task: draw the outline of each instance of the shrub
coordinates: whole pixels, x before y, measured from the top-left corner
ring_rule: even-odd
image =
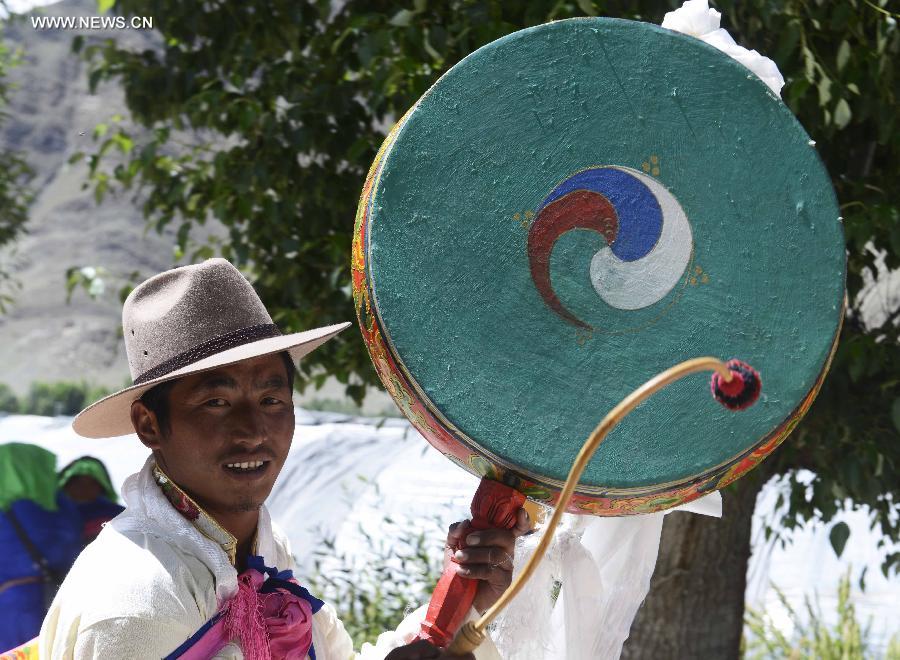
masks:
[[[26,414],[49,416],[77,414],[87,405],[110,393],[108,389],[103,387],[90,385],[84,382],[62,382],[50,383],[36,382],[31,384],[28,394],[18,401],[18,406],[7,408],[3,407],[4,395],[4,387],[13,398],[6,402],[11,405],[15,398],[8,386],[0,384],[0,410],[4,410]]]
[[[0,383],[0,412],[18,413],[19,409],[19,403],[18,399],[10,387],[6,384]]]
[[[806,616],[802,616],[790,605],[782,592],[776,588],[777,597],[790,618],[794,629],[790,639],[784,635],[765,613],[747,607],[746,622],[750,635],[745,638],[745,660],[789,659],[794,660],[859,660],[874,657],[869,640],[869,625],[863,627],[858,620],[850,594],[850,570],[838,582],[837,625],[829,627],[823,620],[820,608],[814,605],[807,596],[805,604]],[[900,660],[900,639],[895,635],[891,640],[884,657],[888,660]]]
[[[334,606],[357,650],[365,642],[374,643],[380,633],[394,629],[412,609],[428,602],[441,572],[443,559],[442,548],[446,533],[437,518],[422,522],[388,517],[382,521],[377,539],[360,525],[357,530],[369,551],[368,556],[354,558],[336,549],[334,538],[326,538],[314,557],[315,570],[308,582],[312,593]]]

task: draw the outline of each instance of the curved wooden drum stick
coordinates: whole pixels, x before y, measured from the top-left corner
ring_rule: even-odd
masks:
[[[532,556],[521,572],[496,602],[477,621],[466,623],[459,631],[447,650],[452,654],[472,653],[484,640],[486,628],[521,589],[545,554],[563,513],[588,462],[607,435],[625,416],[651,395],[685,376],[702,371],[715,371],[714,383],[732,383],[733,379],[740,378],[743,382],[741,387],[753,392],[753,397],[746,405],[752,404],[758,396],[760,387],[758,375],[748,377],[720,360],[709,356],[685,361],[659,374],[626,397],[607,415],[586,440],[571,469],[562,492],[544,533]],[[714,395],[720,403],[726,404],[717,394],[714,386]]]

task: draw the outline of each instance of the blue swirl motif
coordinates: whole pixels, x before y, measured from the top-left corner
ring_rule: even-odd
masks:
[[[550,255],[557,240],[571,229],[589,229],[601,234],[607,243],[593,257],[590,269],[590,281],[603,302],[617,309],[636,310],[657,303],[669,293],[685,272],[693,250],[692,231],[684,211],[673,195],[656,180],[639,171],[617,166],[591,168],[577,172],[558,185],[543,201],[529,230],[528,251],[532,279],[548,307],[562,318],[579,327],[591,328],[562,306],[550,282]]]
[[[621,261],[634,261],[645,257],[655,246],[662,232],[663,216],[660,204],[647,185],[625,170],[613,168],[593,168],[576,173],[555,188],[541,204],[541,209],[570,192],[581,190],[594,192],[606,198],[612,205],[618,217],[618,232],[609,248]]]

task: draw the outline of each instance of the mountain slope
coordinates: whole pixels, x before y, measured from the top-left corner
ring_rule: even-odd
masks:
[[[37,193],[29,223],[29,233],[19,243],[14,254],[0,254],[21,286],[7,315],[0,315],[0,380],[22,393],[32,380],[85,380],[117,387],[129,377],[123,346],[118,336],[121,305],[113,289],[96,302],[80,291],[66,305],[65,274],[68,267],[98,264],[121,276],[138,270],[144,277],[173,266],[173,235],[147,231],[138,205],[127,192],[96,205],[92,191],[83,189],[87,176],[86,164],[67,165],[68,160],[75,152],[94,152],[93,128],[118,113],[127,116],[121,91],[109,84],[93,95],[88,94],[86,66],[71,50],[72,39],[79,34],[87,39],[116,38],[143,48],[152,46],[153,33],[134,30],[41,30],[33,28],[28,15],[7,25],[3,35],[11,45],[23,48],[26,62],[12,73],[11,79],[18,87],[11,95],[10,117],[0,131],[0,148],[19,149],[37,172],[33,185]],[[68,0],[33,12],[49,16],[82,16],[95,14],[96,3],[90,0]]]

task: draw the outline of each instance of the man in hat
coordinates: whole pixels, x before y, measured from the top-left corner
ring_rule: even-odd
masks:
[[[343,659],[353,656],[352,642],[332,608],[313,597],[292,577],[292,557],[286,539],[272,523],[264,504],[285,461],[294,431],[292,384],[295,362],[351,324],[345,323],[282,336],[247,280],[227,260],[213,259],[197,265],[173,269],[149,279],[134,290],[123,305],[123,329],[134,385],[89,406],[72,422],[76,432],[87,437],[111,437],[134,432],[152,452],[141,471],[127,480],[123,488],[127,510],[107,525],[76,561],[44,621],[39,642],[40,658],[294,658]],[[475,604],[482,610],[491,604],[509,583],[514,537],[528,527],[522,512],[514,531],[485,530],[462,557],[460,572],[483,581]],[[447,657],[435,648],[420,641],[389,652],[389,659]],[[488,643],[479,658],[497,653]]]

